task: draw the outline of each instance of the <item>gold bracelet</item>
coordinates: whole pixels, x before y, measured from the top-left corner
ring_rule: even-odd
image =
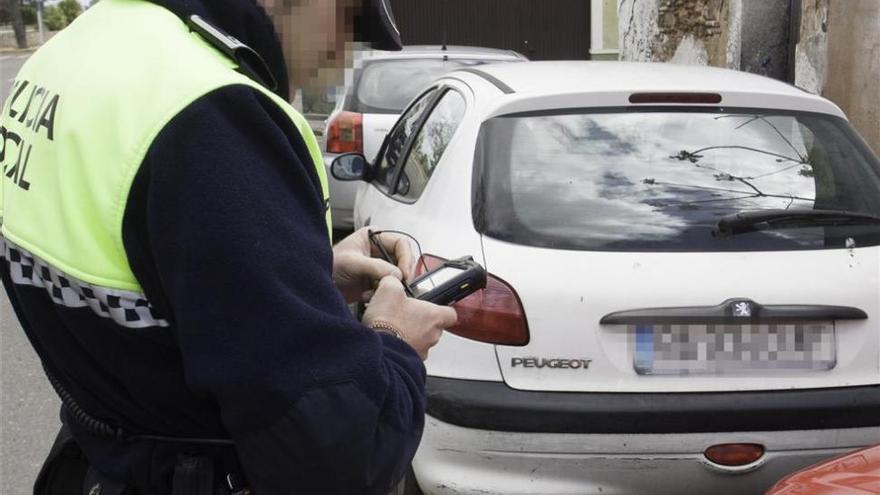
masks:
[[[382,321],[375,321],[368,326],[375,331],[390,334],[399,339],[404,340],[401,332],[397,328],[390,324],[386,322]]]

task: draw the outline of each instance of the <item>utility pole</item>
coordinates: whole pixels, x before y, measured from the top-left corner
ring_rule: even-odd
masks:
[[[39,41],[41,46],[45,41],[44,33],[43,16],[43,0],[37,0],[37,4],[36,8],[37,14],[37,22],[39,34]]]
[[[441,20],[442,24],[442,51],[446,52],[448,49],[448,36],[447,13],[447,4],[446,0],[442,0],[441,8],[442,10],[442,16]],[[444,61],[448,60],[448,55],[444,54]]]

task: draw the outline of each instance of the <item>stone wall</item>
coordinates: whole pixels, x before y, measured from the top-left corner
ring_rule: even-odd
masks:
[[[727,40],[729,33],[728,27],[729,4],[723,0],[660,0],[658,26],[661,39],[655,55],[662,59],[678,63],[694,63],[702,65],[727,66],[726,56]]]
[[[739,41],[741,21],[741,0],[622,0],[619,7],[620,19],[620,47],[622,60],[671,62],[684,64],[709,65],[735,68],[739,66]]]

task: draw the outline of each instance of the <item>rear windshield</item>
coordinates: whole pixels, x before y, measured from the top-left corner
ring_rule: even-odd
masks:
[[[679,110],[638,108],[638,112],[627,109],[605,109],[559,113],[516,114],[492,119],[482,126],[476,156],[474,196],[474,220],[478,230],[495,238],[526,245],[565,249],[615,251],[743,251],[817,249],[880,244],[880,227],[877,223],[784,225],[730,236],[712,236],[718,219],[735,213],[765,210],[843,210],[880,216],[880,163],[845,120],[820,114],[744,109]]]
[[[433,59],[398,59],[369,62],[355,74],[354,90],[346,103],[346,110],[361,113],[374,113],[399,114],[415,96],[431,82],[446,73],[464,67],[493,63],[498,61],[474,60],[463,60],[457,59],[445,61],[439,58]]]

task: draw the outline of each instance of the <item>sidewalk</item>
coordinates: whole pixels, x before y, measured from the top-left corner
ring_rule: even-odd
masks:
[[[24,49],[14,48],[8,48],[0,47],[0,55],[29,54],[33,53],[39,46],[29,47]]]

